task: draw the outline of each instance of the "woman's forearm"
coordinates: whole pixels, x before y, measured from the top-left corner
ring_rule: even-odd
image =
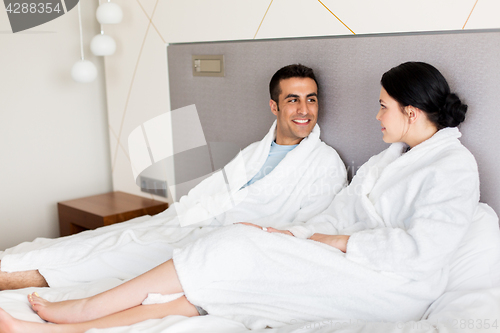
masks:
[[[329,235],[317,233],[314,233],[309,239],[323,243],[329,245],[338,249],[345,253],[346,252],[347,244],[348,241],[350,236],[346,235]]]

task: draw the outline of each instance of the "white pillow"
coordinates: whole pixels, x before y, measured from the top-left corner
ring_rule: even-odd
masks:
[[[487,288],[500,287],[500,234],[498,218],[492,208],[485,204],[480,203],[474,217],[473,221],[452,260],[450,267],[450,273],[449,280],[446,291],[461,291],[482,289]]]

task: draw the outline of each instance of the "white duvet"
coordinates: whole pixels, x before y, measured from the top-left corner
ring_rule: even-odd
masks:
[[[180,316],[171,316],[157,320],[149,320],[130,326],[105,329],[92,329],[87,332],[130,333],[142,332],[153,333],[241,333],[245,332],[280,333],[323,333],[327,332],[350,333],[361,332],[374,333],[447,333],[482,332],[496,332],[500,330],[500,233],[497,220],[489,210],[484,215],[473,221],[453,260],[449,283],[446,292],[431,305],[421,320],[404,322],[369,322],[341,320],[321,320],[312,322],[291,324],[275,329],[248,330],[241,322],[213,315],[191,318]],[[87,297],[123,283],[117,279],[106,279],[89,284],[55,288],[30,288],[19,290],[0,292],[0,306],[16,318],[38,322],[43,322],[31,309],[27,300],[27,295],[36,290],[41,296],[54,301]]]
[[[314,322],[293,324],[274,329],[267,329],[249,330],[242,323],[221,317],[210,315],[199,317],[189,318],[181,316],[170,316],[163,319],[149,320],[129,326],[104,329],[92,329],[87,332],[94,333],[134,333],[138,332],[153,333],[226,333],[324,333],[328,332],[345,333],[450,333],[479,332],[498,332],[500,328],[500,287],[467,291],[458,291],[446,292],[435,302],[427,318],[418,321],[398,322],[368,322],[341,320],[323,320]],[[4,309],[17,318],[37,322],[43,322],[30,308],[27,298],[27,294],[36,291],[42,296],[54,301],[68,299],[85,297],[108,289],[122,282],[118,280],[101,280],[101,281],[83,286],[52,288],[30,288],[14,291],[0,291],[0,307]]]

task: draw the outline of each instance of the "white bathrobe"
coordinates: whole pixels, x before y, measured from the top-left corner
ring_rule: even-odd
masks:
[[[241,189],[261,168],[268,156],[271,144],[275,137],[276,121],[264,139],[247,147],[221,171],[215,173],[203,181],[164,212],[150,218],[141,218],[54,240],[40,239],[8,249],[1,256],[1,270],[8,272],[38,269],[51,286],[63,286],[111,277],[126,279],[140,274],[171,258],[173,248],[184,244],[220,226],[246,221],[265,226],[294,229],[297,234],[304,230],[301,224],[322,211],[330,204],[334,196],[347,183],[345,166],[336,152],[319,139],[320,130],[317,124],[311,134],[286,156],[270,174],[246,188]]]
[[[477,166],[473,156],[459,141],[460,134],[457,128],[448,128],[438,131],[434,136],[405,153],[403,144],[397,143],[372,158],[360,168],[350,185],[339,193],[325,212],[302,225],[309,235],[316,232],[351,235],[345,253],[325,244],[282,234],[269,233],[247,226],[230,226],[214,232],[181,249],[174,249],[173,260],[186,296],[190,302],[203,308],[209,313],[241,321],[249,328],[275,327],[293,323],[331,319],[374,321],[401,321],[418,320],[432,301],[443,292],[447,281],[449,261],[466,231],[478,206],[479,194],[479,182]]]

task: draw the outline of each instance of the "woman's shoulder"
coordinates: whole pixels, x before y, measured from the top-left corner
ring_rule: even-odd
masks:
[[[426,184],[434,189],[434,191],[439,193],[452,191],[456,194],[460,193],[468,196],[472,199],[474,198],[479,199],[479,175],[477,163],[472,153],[457,139],[454,143],[448,145],[428,156],[428,164],[423,166],[419,172],[426,177],[423,178],[422,184]]]
[[[454,168],[465,168],[469,169],[471,168],[477,171],[477,163],[475,158],[468,148],[466,148],[458,139],[451,144],[447,146],[441,151],[435,155],[435,162],[440,164],[444,164]]]

